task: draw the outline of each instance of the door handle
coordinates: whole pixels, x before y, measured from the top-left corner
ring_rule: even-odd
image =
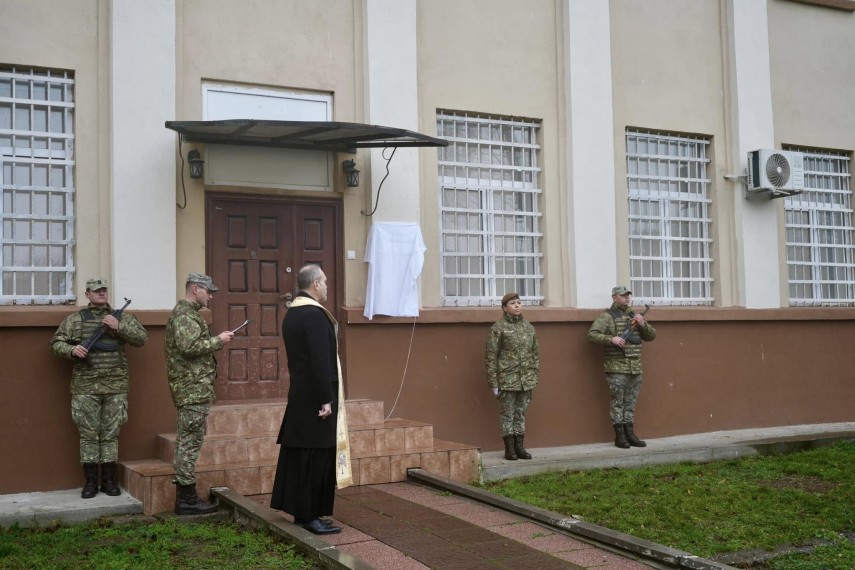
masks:
[[[285,306],[290,308],[293,297],[292,293],[288,292],[283,295],[280,295],[280,298],[285,300]]]

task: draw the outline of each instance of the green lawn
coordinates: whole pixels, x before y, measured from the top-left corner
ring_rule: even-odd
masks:
[[[855,568],[855,547],[842,534],[855,532],[855,442],[846,442],[814,450],[792,454],[700,464],[684,464],[636,469],[554,473],[487,484],[485,489],[565,515],[578,515],[587,521],[705,557],[757,548],[771,550],[781,546],[806,544],[815,539],[833,543],[809,555],[790,555],[777,558],[767,567],[777,570],[839,569],[848,570]]]
[[[185,523],[172,519],[162,522],[135,522],[116,524],[105,518],[88,524],[62,525],[40,528],[18,528],[0,529],[0,568],[29,570],[96,569],[189,569],[251,568],[256,569],[309,569],[312,565],[296,553],[292,547],[263,532],[252,531],[233,523]]]

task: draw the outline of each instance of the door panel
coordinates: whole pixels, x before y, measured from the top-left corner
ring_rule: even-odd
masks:
[[[280,332],[287,293],[295,294],[297,270],[307,263],[318,263],[328,275],[331,285],[325,306],[334,314],[337,306],[335,279],[336,205],[315,204],[248,196],[208,196],[208,222],[209,271],[215,283],[220,287],[211,304],[213,315],[212,334],[235,328],[246,319],[251,320],[218,355],[217,397],[221,400],[279,399],[287,396],[288,378],[285,354]]]

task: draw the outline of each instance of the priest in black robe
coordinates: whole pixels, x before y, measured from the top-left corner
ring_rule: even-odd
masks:
[[[271,499],[271,507],[292,515],[296,524],[316,534],[336,534],[342,530],[323,517],[332,516],[336,484],[336,434],[339,399],[339,376],[336,331],[321,303],[327,299],[327,278],[318,265],[308,265],[299,271],[297,278],[299,293],[283,318],[282,333],[287,355],[290,383],[286,410],[277,441],[281,446]]]

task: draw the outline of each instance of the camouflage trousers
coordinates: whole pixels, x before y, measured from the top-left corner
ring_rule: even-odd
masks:
[[[80,438],[80,463],[105,463],[118,461],[118,438],[121,426],[127,422],[128,416],[127,410],[128,405],[126,392],[116,394],[89,394],[85,395],[73,394],[71,398],[71,407],[72,419],[78,429]]]
[[[500,415],[501,432],[503,437],[507,435],[521,434],[525,434],[525,414],[532,397],[532,390],[499,390],[498,397],[501,404]]]
[[[174,474],[173,483],[184,485],[194,484],[196,480],[195,471],[195,466],[198,459],[205,435],[207,418],[211,407],[210,403],[204,404],[191,404],[178,407],[176,444],[173,464]]]
[[[631,374],[607,373],[606,376],[611,394],[610,413],[612,424],[625,423],[632,423],[634,420],[634,414],[642,382],[642,374]]]

